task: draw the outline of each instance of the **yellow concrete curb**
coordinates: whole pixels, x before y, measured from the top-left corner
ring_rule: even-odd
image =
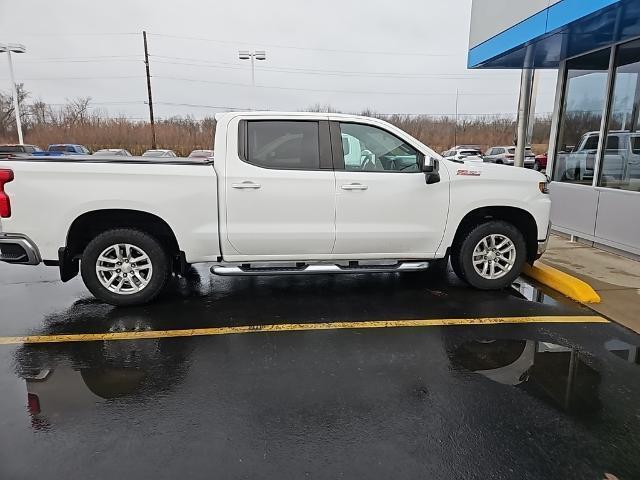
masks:
[[[533,266],[526,264],[523,273],[542,284],[546,285],[570,298],[582,303],[600,303],[601,299],[597,293],[590,285],[583,281],[539,261]]]

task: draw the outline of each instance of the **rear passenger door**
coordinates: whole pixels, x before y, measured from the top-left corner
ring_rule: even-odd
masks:
[[[265,259],[310,258],[330,254],[335,240],[335,184],[331,152],[328,121],[321,119],[254,119],[250,118],[239,120],[237,129],[230,123],[225,175],[226,215],[226,233],[228,242],[239,255]],[[237,139],[237,148],[229,148]]]

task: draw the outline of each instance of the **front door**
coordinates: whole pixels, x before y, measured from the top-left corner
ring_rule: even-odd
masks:
[[[332,131],[336,168],[336,235],[335,254],[351,254],[355,258],[428,258],[435,253],[443,237],[449,206],[448,173],[441,168],[441,182],[427,185],[420,168],[418,150],[399,136],[373,124],[344,122],[331,122]],[[340,133],[340,141],[336,141],[337,129]]]
[[[246,119],[239,122],[239,130],[230,129],[228,144],[235,144],[236,135],[241,144],[238,149],[227,151],[225,178],[226,218],[226,230],[228,243],[241,256],[280,258],[302,258],[331,253],[335,238],[335,209],[334,200],[335,180],[332,168],[329,139],[328,121],[257,120]]]

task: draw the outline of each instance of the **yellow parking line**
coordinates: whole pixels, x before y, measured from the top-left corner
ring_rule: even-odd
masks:
[[[203,328],[190,329],[157,330],[122,332],[37,335],[0,337],[0,345],[34,344],[75,342],[129,340],[221,335],[266,332],[304,331],[319,330],[381,328],[424,327],[462,325],[528,324],[533,323],[610,323],[605,318],[593,315],[587,316],[534,316],[512,317],[464,318],[434,319],[414,319],[347,322],[309,323],[277,324]]]

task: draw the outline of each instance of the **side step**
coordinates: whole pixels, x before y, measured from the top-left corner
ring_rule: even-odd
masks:
[[[214,266],[210,268],[211,273],[222,276],[262,276],[285,275],[335,274],[374,273],[389,273],[398,272],[421,271],[426,270],[430,262],[422,261],[420,262],[400,262],[396,264],[386,265],[355,265],[343,266],[332,264],[303,265],[288,267],[264,267],[252,268],[248,265],[238,266]]]

